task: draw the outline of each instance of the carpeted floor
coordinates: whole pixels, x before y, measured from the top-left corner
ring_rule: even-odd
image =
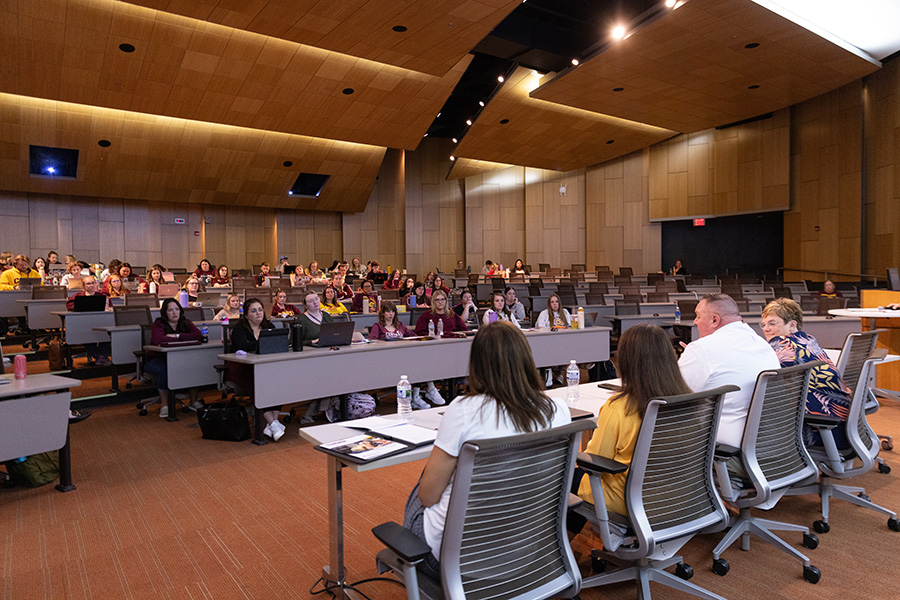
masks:
[[[62,495],[51,487],[0,489],[0,598],[14,600],[37,598],[152,599],[325,598],[309,592],[327,560],[326,458],[297,436],[298,422],[289,423],[284,439],[266,446],[203,440],[192,413],[173,424],[157,418],[155,409],[146,417],[139,417],[131,403],[95,408],[91,418],[71,428],[75,491]],[[734,547],[725,554],[732,571],[723,578],[710,572],[711,550],[722,534],[694,538],[683,553],[696,572],[693,581],[731,600],[817,598],[886,600],[900,597],[897,552],[900,534],[887,529],[885,517],[837,501],[832,505],[831,532],[821,536],[821,546],[807,553],[822,572],[822,581],[815,586],[803,581],[801,563],[753,539],[749,553]],[[424,463],[416,463],[363,473],[344,472],[345,557],[351,581],[376,576],[373,557],[377,547],[370,528],[387,520],[401,520],[404,503]],[[900,461],[894,451],[882,454],[895,468],[893,475],[869,474],[859,479],[874,501],[900,510]],[[767,517],[808,524],[818,517],[816,498],[785,498]],[[878,432],[900,432],[900,406],[890,403],[870,419]],[[582,591],[582,599],[635,598],[637,593],[633,583]],[[372,599],[404,598],[403,589],[394,583],[374,582],[359,586]],[[593,536],[582,533],[573,544],[586,573]],[[689,597],[654,584],[653,591],[660,600]],[[83,392],[108,386],[108,378],[87,381]],[[799,548],[800,536],[790,533],[786,539]]]

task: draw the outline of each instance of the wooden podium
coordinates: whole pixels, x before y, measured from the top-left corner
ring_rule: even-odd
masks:
[[[878,341],[878,347],[887,348],[890,354],[900,354],[900,310],[896,318],[875,319],[875,328],[889,330],[885,333],[880,335]],[[900,292],[883,290],[861,290],[861,308],[875,308],[892,303],[900,302]],[[878,366],[876,370],[878,387],[890,390],[900,390],[900,361]],[[863,317],[861,325],[863,331],[870,330],[871,320]]]

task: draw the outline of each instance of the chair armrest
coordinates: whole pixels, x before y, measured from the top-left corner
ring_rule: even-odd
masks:
[[[870,354],[868,358],[869,359],[883,360],[889,353],[887,348],[875,348]]]
[[[577,466],[589,473],[599,474],[606,473],[616,474],[625,472],[629,467],[626,465],[608,458],[593,454],[579,452],[576,461]]]
[[[580,497],[575,494],[570,493],[568,500],[568,509],[570,510],[575,508],[581,505],[583,501]]]
[[[842,420],[838,417],[830,415],[806,414],[804,417],[804,423],[819,429],[831,429],[835,428],[841,424]]]
[[[739,448],[731,446],[724,444],[717,444],[715,448],[715,455],[714,455],[716,459],[724,459],[739,455],[741,451]]]
[[[373,528],[372,533],[386,546],[392,551],[410,564],[416,563],[424,559],[431,551],[430,546],[423,540],[409,530],[394,522],[387,522]]]

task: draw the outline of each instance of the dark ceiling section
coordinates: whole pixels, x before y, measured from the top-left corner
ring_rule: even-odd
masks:
[[[573,58],[579,58],[598,45],[616,24],[633,22],[643,14],[658,8],[664,0],[527,0],[518,7],[472,50],[473,60],[428,131],[428,136],[461,139],[467,127],[466,119],[474,120],[481,108],[479,102],[488,102],[501,84],[496,77],[510,74],[518,64],[543,73],[560,70],[570,65]]]

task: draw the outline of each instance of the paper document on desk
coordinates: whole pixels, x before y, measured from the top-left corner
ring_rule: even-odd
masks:
[[[354,462],[362,462],[371,460],[410,449],[410,446],[404,443],[379,437],[374,435],[363,434],[323,444],[316,448],[331,454],[341,456]]]
[[[386,427],[372,428],[371,433],[407,443],[414,446],[418,446],[432,443],[436,440],[437,430],[426,428],[410,423],[405,422]]]

